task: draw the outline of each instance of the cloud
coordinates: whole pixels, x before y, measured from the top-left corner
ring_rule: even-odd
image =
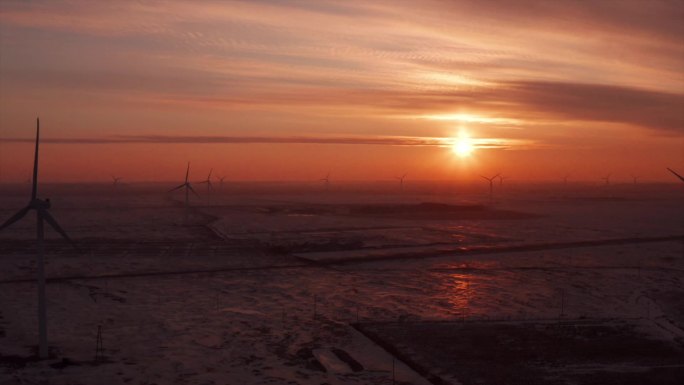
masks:
[[[609,85],[527,81],[529,82],[509,82],[509,88],[504,90],[502,99],[514,102],[531,110],[564,119],[619,123],[666,131],[672,133],[684,134],[684,115],[681,110],[684,105],[684,94],[677,94]]]
[[[453,145],[455,138],[380,136],[374,137],[324,137],[304,136],[282,137],[232,136],[175,136],[153,135],[122,135],[118,136],[95,138],[41,138],[41,143],[58,144],[194,144],[299,144],[326,145],[361,145],[394,146],[443,147],[448,147]],[[473,145],[478,148],[499,149],[513,149],[517,146],[532,146],[534,142],[518,139],[496,138],[472,138]],[[15,143],[33,143],[35,139],[29,138],[3,138],[0,142]]]
[[[682,133],[682,41],[684,8],[678,1],[574,1],[427,1],[383,1],[366,4],[337,1],[257,2],[245,1],[189,3],[184,1],[99,3],[76,1],[4,1],[0,18],[2,31],[0,73],[5,100],[28,106],[36,100],[47,106],[71,101],[77,109],[96,94],[105,105],[121,107],[121,116],[135,116],[129,111],[155,105],[169,105],[176,111],[194,111],[205,108],[259,112],[288,109],[306,119],[311,111],[370,118],[466,112],[520,120],[520,127],[533,128],[536,122],[559,124],[566,121],[619,123],[677,134]],[[198,122],[197,132],[209,132],[211,127]],[[133,127],[137,122],[122,122]]]
[[[511,81],[487,87],[474,87],[468,90],[458,91],[385,91],[357,89],[325,89],[303,88],[292,94],[285,92],[269,92],[245,98],[189,99],[185,102],[221,106],[247,106],[251,105],[335,107],[352,109],[362,109],[364,114],[419,116],[423,114],[469,111],[480,112],[494,117],[493,122],[499,125],[499,121],[513,120],[518,128],[540,122],[551,125],[555,122],[597,122],[625,124],[672,134],[684,134],[684,115],[681,110],[684,105],[684,94],[680,94],[627,87],[599,84],[533,81]]]

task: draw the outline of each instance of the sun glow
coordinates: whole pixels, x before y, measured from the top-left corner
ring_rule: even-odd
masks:
[[[458,136],[453,142],[452,147],[453,152],[460,157],[469,157],[473,152],[475,148],[474,144],[470,137],[465,133],[461,132]]]
[[[490,117],[472,114],[458,113],[460,114],[442,114],[422,115],[421,118],[438,121],[450,121],[464,123],[506,125],[513,126],[520,125],[520,121],[516,119],[494,117]]]

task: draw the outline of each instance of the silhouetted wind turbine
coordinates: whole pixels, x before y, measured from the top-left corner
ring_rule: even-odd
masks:
[[[404,180],[407,175],[407,173],[404,173],[403,175],[399,177],[395,177],[400,183],[400,190],[402,190],[403,192],[404,184]]]
[[[219,183],[220,190],[223,190],[224,181],[226,177],[227,176],[224,176],[220,177],[216,177],[219,181],[220,185]]]
[[[496,174],[490,178],[480,175],[483,178],[489,182],[490,192],[490,201],[493,197],[493,181],[501,174]]]
[[[189,193],[191,192],[198,197],[199,196],[192,187],[188,180],[189,176],[190,162],[188,162],[185,179],[184,183],[168,191],[171,192],[185,187],[185,209],[184,220],[186,224],[188,222],[189,212]]]
[[[320,180],[325,182],[325,187],[327,191],[329,189],[330,179],[330,172],[328,172],[324,178],[320,179]]]
[[[211,175],[213,171],[213,168],[211,168],[209,173],[207,179],[199,182],[199,184],[207,184],[207,193],[209,193],[212,189],[213,191],[213,185],[211,181]]]
[[[635,184],[636,185],[639,178],[638,176],[632,175],[633,180],[633,184]]]
[[[76,248],[75,242],[73,242],[48,211],[51,205],[49,199],[42,200],[37,197],[38,175],[39,143],[39,120],[37,117],[37,122],[35,148],[31,199],[28,205],[13,216],[0,226],[1,230],[20,220],[31,210],[35,210],[37,215],[37,253],[38,307],[39,329],[39,357],[43,359],[48,357],[47,326],[46,299],[44,265],[44,221],[46,222],[64,238]]]
[[[509,178],[507,177],[505,177],[500,174],[498,176],[499,182],[499,186],[502,187],[503,183],[504,180]]]
[[[668,167],[667,166],[667,170],[671,172],[671,173],[677,177],[683,182],[684,182],[684,177],[683,177],[679,174],[673,170]]]
[[[610,178],[612,174],[609,174],[605,176],[600,179],[604,180],[606,185],[610,185]]]
[[[112,175],[113,184],[115,187],[120,183],[118,182],[124,178],[113,176],[115,175]]]
[[[563,178],[564,184],[567,185],[568,179],[570,175],[569,172],[567,175],[566,173],[564,177]]]

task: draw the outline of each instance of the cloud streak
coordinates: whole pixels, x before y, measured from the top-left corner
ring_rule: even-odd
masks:
[[[94,138],[41,138],[41,143],[54,144],[239,144],[243,145],[256,144],[301,144],[324,145],[364,145],[387,146],[427,147],[448,147],[454,144],[456,138],[419,137],[311,137],[299,136],[293,137],[267,137],[245,136],[192,136],[134,135],[123,135],[110,137]],[[500,149],[514,149],[521,146],[533,146],[534,142],[525,140],[504,138],[472,138],[473,145],[477,148]],[[3,138],[0,142],[15,143],[33,143],[35,139],[29,138]]]

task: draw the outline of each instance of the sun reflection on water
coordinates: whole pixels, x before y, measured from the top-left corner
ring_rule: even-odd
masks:
[[[450,284],[448,288],[448,300],[451,306],[463,317],[467,318],[470,312],[470,304],[472,296],[472,281],[471,283],[472,276],[468,274],[452,273],[449,277]]]

